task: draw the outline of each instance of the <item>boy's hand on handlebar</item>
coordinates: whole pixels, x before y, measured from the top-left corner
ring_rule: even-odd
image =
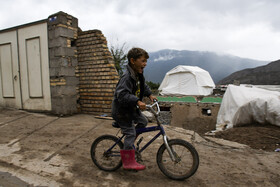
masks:
[[[151,95],[150,94],[149,98],[152,103],[155,101],[157,101],[157,98]]]
[[[146,108],[146,104],[143,102],[139,100],[137,103],[138,106],[140,110],[145,110]]]

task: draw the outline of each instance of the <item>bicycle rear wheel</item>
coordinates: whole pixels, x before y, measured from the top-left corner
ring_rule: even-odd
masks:
[[[93,142],[93,143],[90,151],[92,160],[97,167],[102,170],[107,171],[114,171],[121,167],[122,163],[120,154],[120,150],[123,148],[123,144],[117,137],[110,135],[104,135],[99,137]]]
[[[183,140],[179,139],[176,139],[168,141],[168,143],[175,157],[175,161],[172,161],[164,143],[159,149],[157,153],[157,163],[161,171],[168,177],[175,180],[182,180],[186,179],[190,177],[196,172],[199,165],[199,157],[197,152],[193,146],[189,143]]]

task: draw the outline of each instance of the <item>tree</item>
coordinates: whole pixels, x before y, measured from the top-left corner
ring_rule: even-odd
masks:
[[[123,71],[124,67],[127,63],[127,55],[125,51],[126,51],[126,43],[124,43],[120,48],[119,45],[114,46],[112,45],[110,46],[110,50],[111,54],[112,54],[116,69],[117,69],[119,76],[122,76],[123,75]]]
[[[159,88],[160,84],[158,83],[154,83],[150,81],[146,81],[146,83],[150,88],[152,90],[157,90]]]

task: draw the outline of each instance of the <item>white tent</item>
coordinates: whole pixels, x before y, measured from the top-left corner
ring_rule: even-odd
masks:
[[[279,107],[280,99],[280,92],[274,91],[270,91],[254,87],[239,86],[229,85],[224,95],[219,112],[217,118],[216,130],[218,131],[227,129],[235,126],[239,126],[256,122],[263,124],[268,123],[275,125],[280,126],[280,105]]]
[[[186,66],[180,65],[167,72],[159,88],[160,94],[162,95],[175,96],[196,95],[208,95],[212,94],[215,85],[209,73],[206,71],[196,66]]]

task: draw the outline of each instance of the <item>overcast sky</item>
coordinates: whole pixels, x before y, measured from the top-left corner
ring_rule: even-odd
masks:
[[[74,0],[46,0],[42,1],[36,0],[0,0],[0,30],[11,27],[47,18],[50,15],[59,11],[63,11],[76,17],[79,19],[79,25],[82,30],[98,29],[102,31],[105,36],[110,43],[122,43],[126,42],[128,47],[138,46],[143,48],[150,52],[162,49],[192,50],[195,51],[210,51],[229,54],[254,59],[272,61],[280,59],[280,0]]]

